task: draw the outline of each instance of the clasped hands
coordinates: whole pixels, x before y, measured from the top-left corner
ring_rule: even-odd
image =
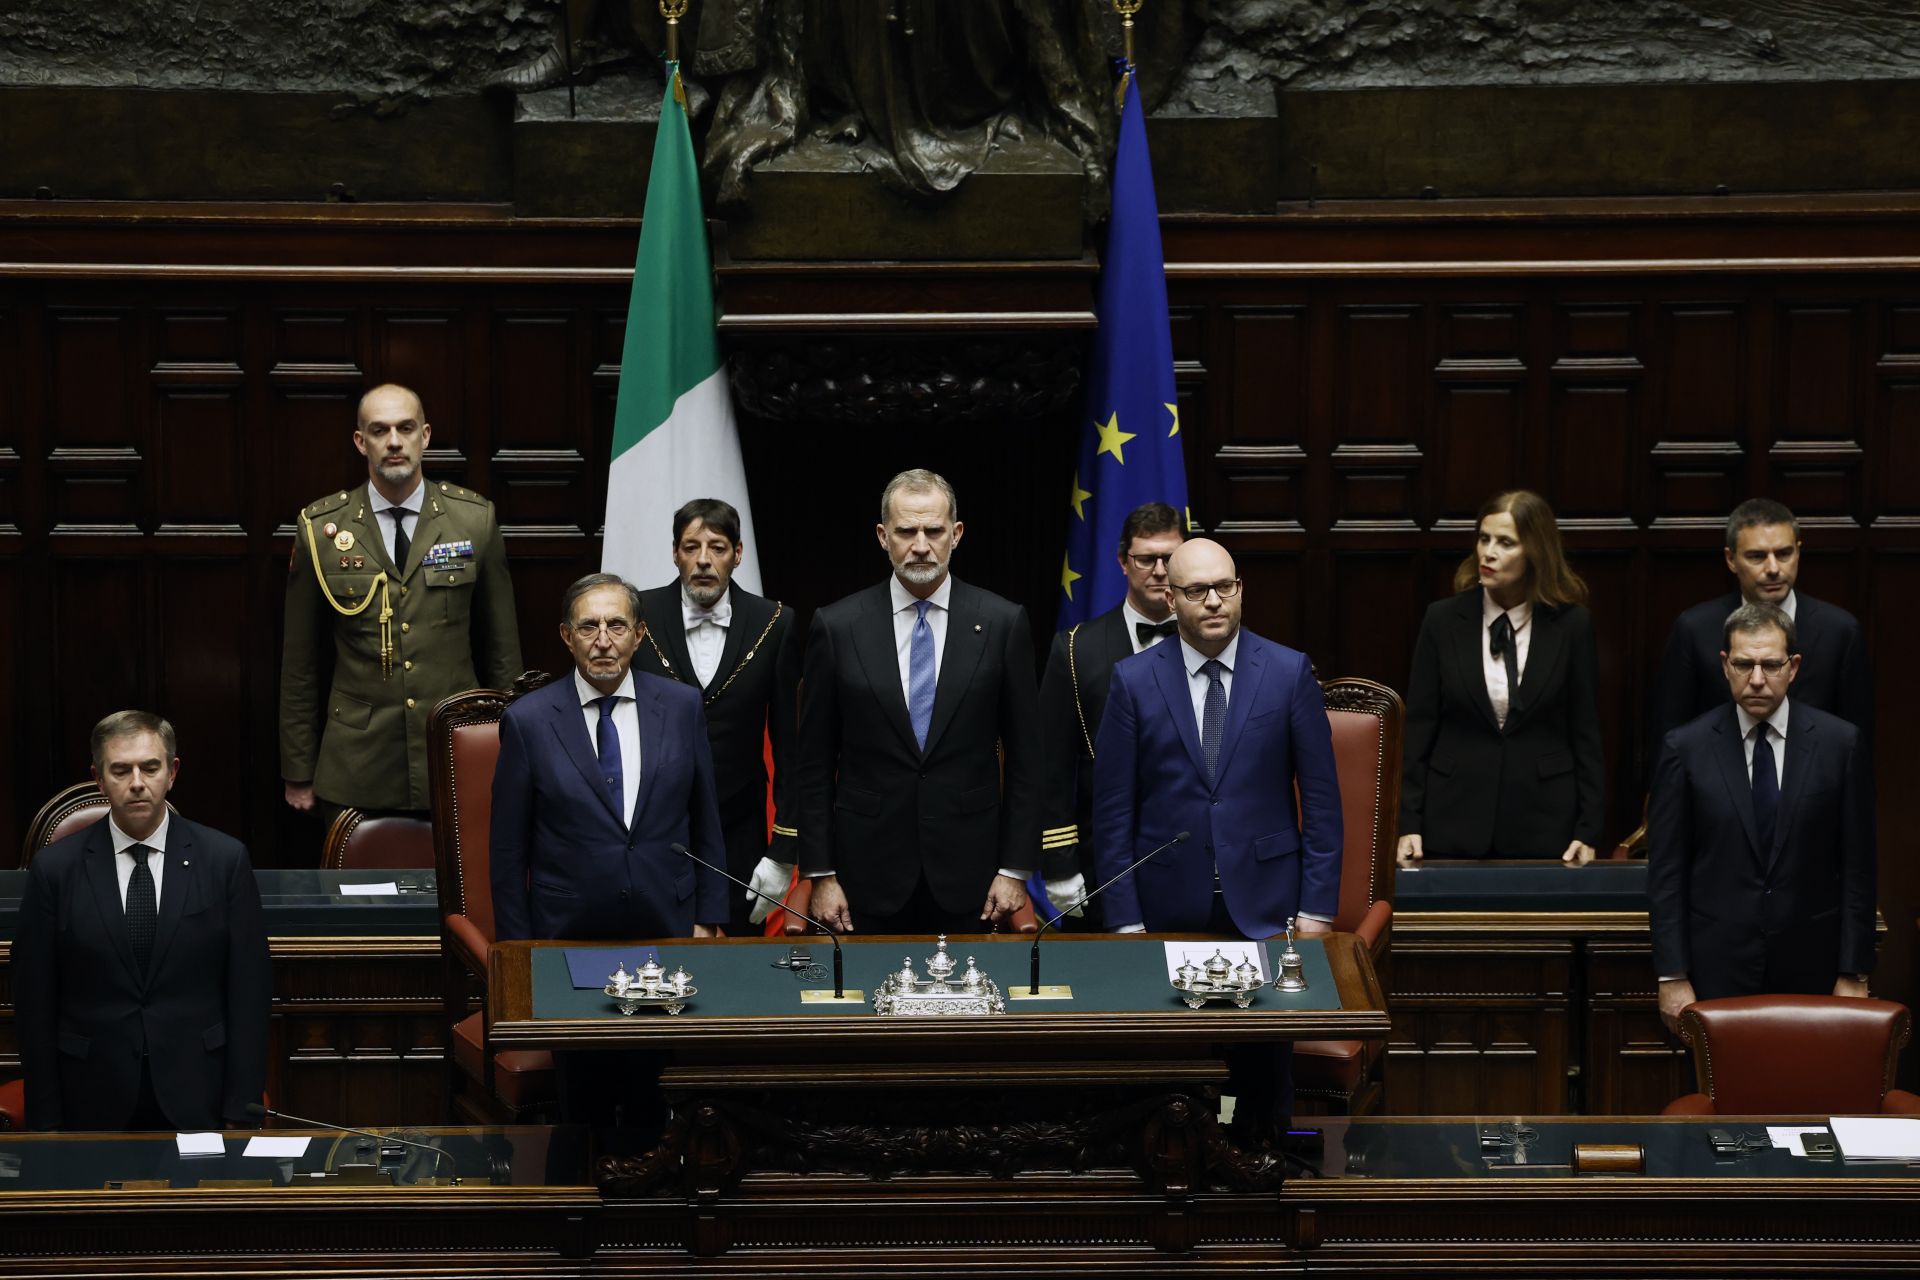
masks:
[[[1399,836],[1396,846],[1396,863],[1402,867],[1415,867],[1424,859],[1422,837],[1417,834]],[[1594,847],[1578,840],[1573,840],[1561,856],[1561,860],[1569,866],[1583,866],[1593,861],[1597,855]]]
[[[846,896],[835,875],[814,878],[811,898],[812,914],[836,933],[850,933],[855,930]],[[990,885],[980,915],[981,920],[995,926],[1009,924],[1014,913],[1027,904],[1028,897],[1021,879],[997,874]]]

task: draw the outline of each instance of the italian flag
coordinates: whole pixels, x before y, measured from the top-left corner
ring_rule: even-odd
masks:
[[[667,63],[669,88],[662,104],[639,243],[621,361],[606,512],[602,567],[645,589],[673,579],[671,515],[681,504],[696,498],[720,498],[739,509],[745,553],[734,577],[747,592],[762,593],[744,469],[724,365],[717,344],[710,254],[678,63]]]

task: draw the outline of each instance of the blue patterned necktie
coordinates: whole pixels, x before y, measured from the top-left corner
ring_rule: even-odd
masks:
[[[1209,659],[1200,666],[1209,682],[1205,696],[1201,726],[1201,745],[1207,780],[1210,788],[1215,782],[1227,707],[1227,695],[1222,677],[1225,668],[1218,659]]]
[[[129,938],[137,969],[142,974],[146,973],[154,946],[157,921],[157,896],[155,883],[148,860],[152,848],[144,844],[133,844],[127,851],[135,863],[127,886],[125,909]]]
[[[597,747],[600,767],[616,812],[624,822],[624,782],[621,746],[618,731],[612,717],[618,698],[612,694],[599,698],[600,716],[597,728]]]
[[[928,618],[931,601],[916,601],[918,616],[911,634],[908,689],[908,707],[912,729],[920,749],[925,751],[935,696],[936,678],[934,640]]]
[[[1769,740],[1766,723],[1762,722],[1753,729],[1752,792],[1755,823],[1760,853],[1764,856],[1771,852],[1780,797],[1774,754]]]

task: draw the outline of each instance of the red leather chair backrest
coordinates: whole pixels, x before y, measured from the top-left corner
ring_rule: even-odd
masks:
[[[322,867],[331,870],[424,868],[436,865],[431,823],[421,819],[393,816],[369,818],[356,809],[348,808],[339,814],[329,828],[323,852]]]
[[[428,747],[433,821],[432,830],[440,907],[443,917],[463,916],[490,942],[495,936],[488,857],[491,813],[491,791],[499,747],[499,720],[510,698],[497,690],[473,690],[451,696],[437,705],[431,714]]]
[[[1698,1002],[1682,1012],[1681,1031],[1694,1050],[1700,1090],[1712,1099],[1714,1113],[1726,1115],[1878,1114],[1893,1083],[1900,1052],[1910,1037],[1909,1009],[1893,1001],[1809,995],[1738,996]]]
[[[1392,901],[1396,865],[1394,855],[1400,786],[1404,703],[1396,692],[1382,684],[1359,678],[1340,678],[1323,683],[1341,792],[1344,840],[1340,904],[1334,928],[1344,932],[1356,931],[1375,903]]]
[[[81,831],[106,816],[108,800],[92,780],[71,785],[57,793],[41,807],[29,824],[22,847],[19,868],[26,869],[36,853],[61,839]],[[177,816],[180,811],[169,802],[169,811]]]

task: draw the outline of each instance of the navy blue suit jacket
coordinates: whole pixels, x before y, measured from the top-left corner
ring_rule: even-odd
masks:
[[[725,880],[669,849],[678,842],[717,867],[726,861],[706,728],[698,690],[660,677],[635,674],[634,693],[640,732],[641,777],[631,826],[623,822],[600,774],[596,747],[587,732],[572,671],[513,702],[503,715],[492,795],[490,866],[497,936],[501,939],[536,938],[604,939],[689,936],[695,924],[724,924],[728,906]]]
[[[142,1051],[146,1053],[154,1094],[169,1123],[180,1129],[216,1129],[224,1122],[251,1123],[244,1108],[261,1100],[265,1082],[272,978],[258,886],[244,846],[230,837],[174,814],[169,823],[153,953],[144,976],[135,969],[106,818],[36,854],[30,867],[12,959],[19,1046],[26,1079],[27,1126],[36,1129],[118,1129],[131,1119],[138,1103]]]
[[[1331,918],[1338,913],[1343,826],[1335,759],[1323,696],[1305,654],[1241,630],[1214,786],[1206,784],[1199,735],[1180,643],[1173,639],[1116,663],[1095,748],[1093,813],[1095,862],[1102,883],[1183,830],[1192,836],[1113,884],[1104,894],[1105,918],[1116,925],[1139,921],[1151,931],[1204,930],[1210,915],[1216,864],[1226,907],[1243,936],[1274,937],[1299,910]]]
[[[1655,966],[1660,975],[1687,974],[1699,999],[1751,994],[1828,994],[1837,976],[1872,971],[1876,878],[1875,820],[1869,775],[1862,766],[1863,744],[1855,725],[1791,700],[1779,807],[1771,847],[1759,849],[1741,731],[1731,701],[1667,734],[1653,780],[1648,821],[1650,918]]]

